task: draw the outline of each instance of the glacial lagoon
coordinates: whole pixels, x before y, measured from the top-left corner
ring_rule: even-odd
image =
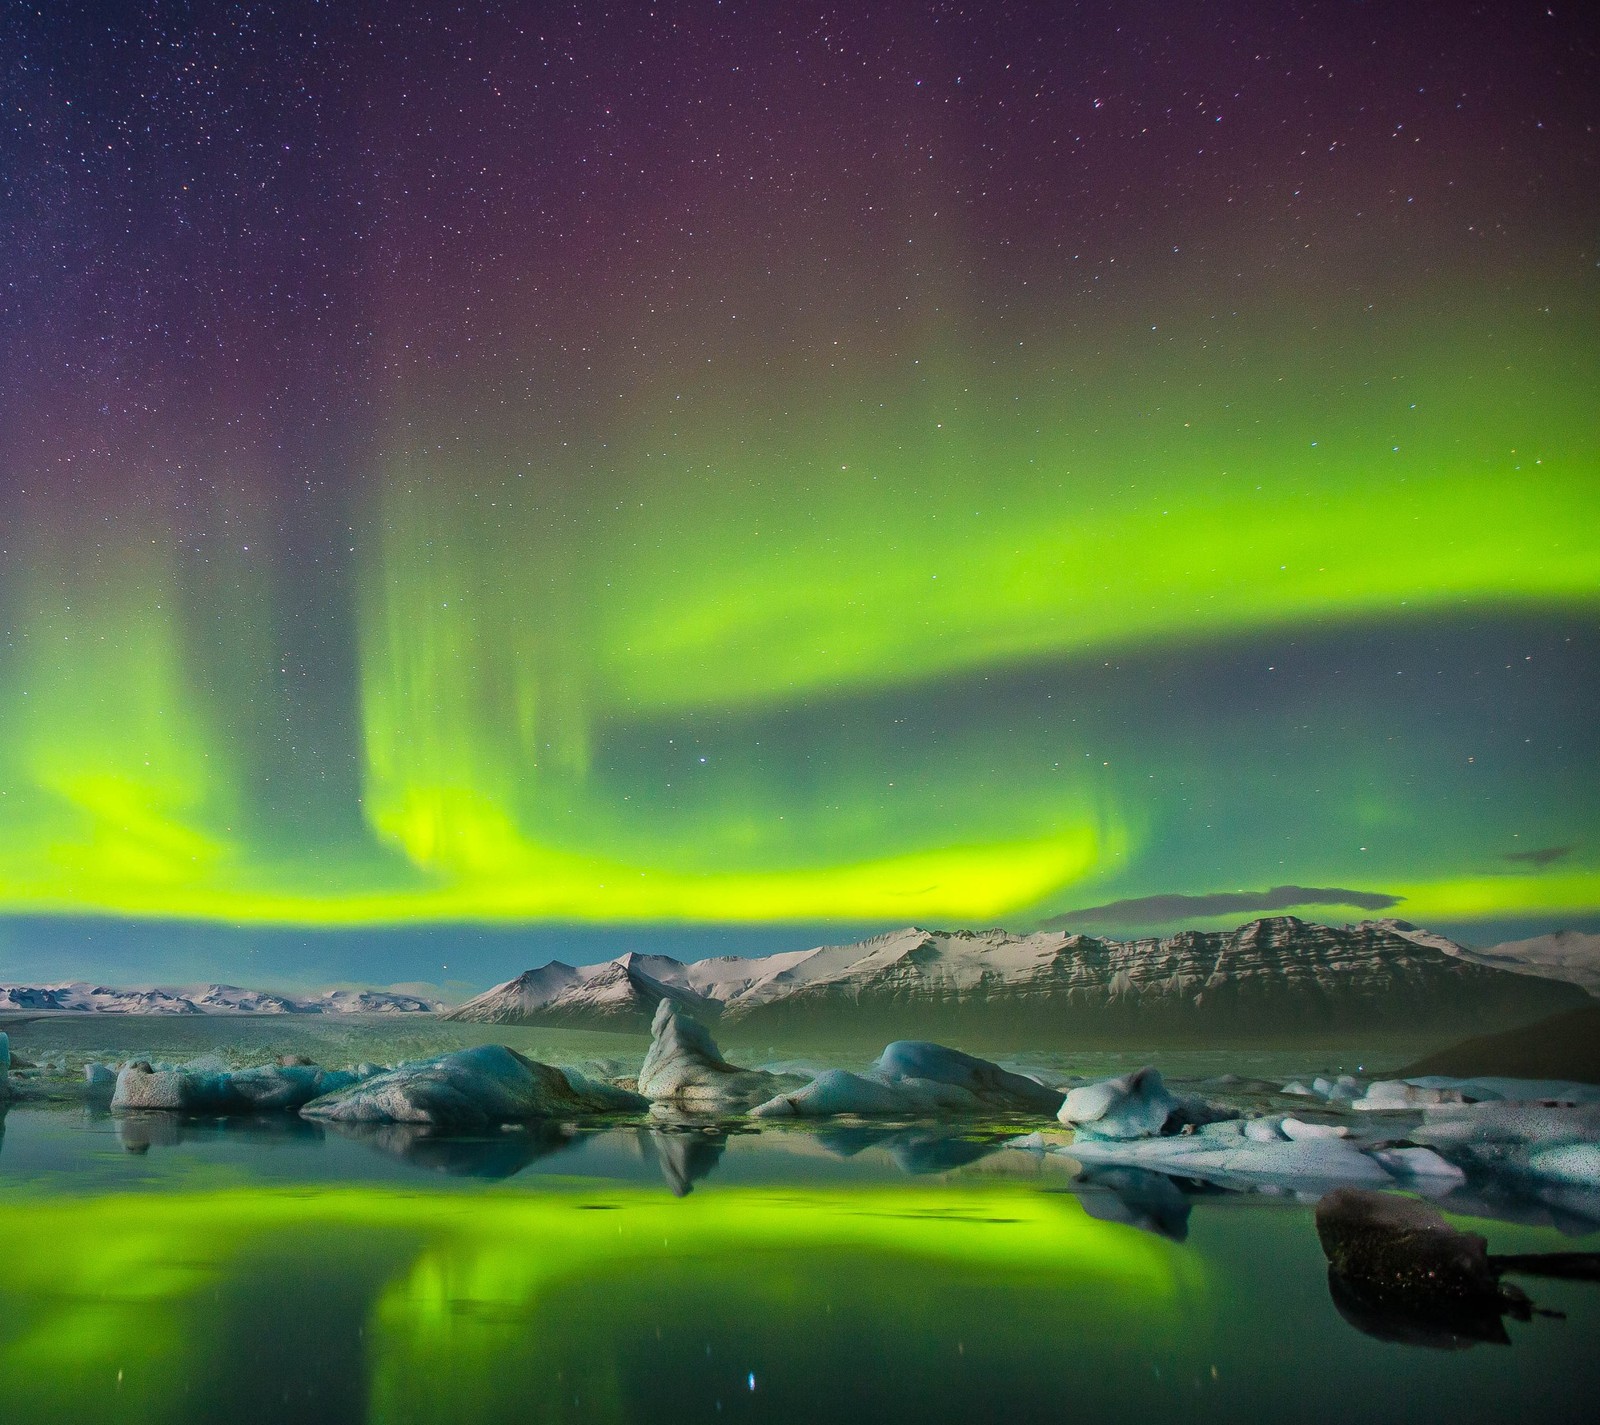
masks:
[[[447,1136],[396,1125],[322,1125],[290,1115],[227,1119],[158,1113],[118,1114],[79,1101],[21,1098],[4,1117],[0,1151],[0,1401],[5,1421],[193,1425],[203,1422],[795,1421],[1061,1420],[1570,1421],[1600,1388],[1600,1286],[1526,1278],[1537,1314],[1489,1322],[1477,1336],[1367,1316],[1334,1299],[1308,1193],[1241,1191],[1008,1147],[1028,1122],[781,1123],[593,1120]],[[1470,1186],[1443,1201],[1456,1225],[1484,1233],[1496,1254],[1594,1250],[1600,1245],[1600,1195],[1499,1196]],[[268,1035],[268,1028],[149,1029],[148,1033]],[[96,1038],[146,1032],[126,1023],[91,1027]],[[595,1057],[607,1037],[565,1044]]]

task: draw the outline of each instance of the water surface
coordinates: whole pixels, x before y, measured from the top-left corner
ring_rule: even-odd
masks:
[[[1600,1298],[1584,1284],[1526,1282],[1536,1301],[1567,1316],[1506,1323],[1507,1343],[1425,1347],[1379,1340],[1350,1324],[1331,1298],[1308,1204],[1283,1195],[1199,1192],[1151,1175],[1079,1177],[1070,1161],[1001,1148],[1006,1125],[790,1128],[750,1132],[566,1125],[451,1140],[399,1129],[345,1135],[289,1117],[240,1124],[26,1106],[9,1112],[0,1149],[0,1396],[8,1422],[244,1422],[830,1421],[1223,1419],[1568,1421],[1600,1388]],[[1545,1224],[1476,1223],[1502,1253],[1596,1245]]]

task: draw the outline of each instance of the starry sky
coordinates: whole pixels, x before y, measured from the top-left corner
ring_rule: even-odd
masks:
[[[1270,909],[1335,921],[1389,913],[1477,938],[1600,919],[1600,20],[1583,4],[1123,3],[878,4],[96,3],[0,11],[0,973],[115,944],[152,972],[249,939],[258,979],[321,934],[320,970],[370,977],[442,968],[441,945],[619,948],[758,949],[906,922],[1133,931],[1230,924]]]

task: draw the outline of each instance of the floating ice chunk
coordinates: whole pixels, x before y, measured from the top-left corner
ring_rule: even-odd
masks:
[[[1375,1082],[1369,1085],[1364,1095],[1351,1102],[1352,1109],[1367,1111],[1402,1111],[1424,1107],[1466,1103],[1466,1099],[1458,1089],[1435,1086],[1425,1086],[1397,1080]]]
[[[923,1041],[896,1041],[887,1046],[865,1075],[834,1069],[820,1073],[808,1084],[776,1096],[750,1110],[755,1117],[822,1117],[846,1113],[867,1116],[916,1116],[951,1113],[1004,1112],[1056,1112],[1063,1095],[1034,1080],[958,1050]]]
[[[1198,1098],[1176,1095],[1166,1088],[1159,1072],[1148,1066],[1133,1073],[1072,1089],[1067,1095],[1057,1114],[1060,1121],[1082,1132],[1109,1139],[1133,1139],[1173,1133],[1181,1127],[1237,1116],[1233,1111],[1218,1109]]]
[[[1131,1074],[1075,1088],[1068,1093],[1058,1112],[1060,1122],[1105,1138],[1132,1139],[1160,1135],[1169,1118],[1181,1107],[1178,1098],[1166,1089],[1160,1073],[1153,1068],[1143,1068]]]
[[[1359,1081],[1352,1075],[1340,1075],[1335,1078],[1319,1076],[1312,1080],[1311,1090],[1314,1095],[1329,1101],[1348,1101],[1359,1096],[1362,1090]]]
[[[872,1076],[892,1084],[899,1084],[930,1092],[933,1085],[956,1090],[971,1097],[978,1106],[1008,1111],[1055,1113],[1062,1104],[1063,1094],[1030,1077],[1003,1069],[998,1065],[956,1049],[924,1041],[895,1041],[886,1046],[871,1070]]]
[[[1284,1136],[1291,1141],[1303,1141],[1316,1139],[1347,1138],[1351,1135],[1349,1128],[1343,1125],[1307,1122],[1291,1117],[1284,1117],[1279,1125]]]
[[[1086,1164],[1113,1163],[1239,1185],[1274,1183],[1285,1185],[1347,1183],[1385,1184],[1392,1181],[1388,1172],[1347,1138],[1317,1138],[1262,1142],[1248,1137],[1245,1125],[1235,1121],[1202,1126],[1189,1133],[1132,1140],[1112,1140],[1080,1134],[1064,1153]]]
[[[644,1101],[638,1093],[592,1078],[575,1068],[563,1066],[559,1069],[575,1093],[597,1105],[605,1105],[610,1111],[633,1112],[644,1106]]]
[[[143,1060],[126,1064],[117,1075],[111,1102],[113,1110],[152,1110],[232,1114],[294,1109],[322,1095],[349,1087],[357,1081],[352,1072],[327,1070],[313,1065],[285,1067],[276,1065],[232,1071],[187,1065],[182,1068],[157,1067]]]
[[[1280,1091],[1282,1095],[1289,1096],[1312,1097],[1318,1096],[1314,1089],[1296,1080],[1284,1085]]]
[[[690,1112],[738,1112],[782,1092],[800,1088],[805,1081],[798,1077],[738,1067],[726,1061],[706,1028],[679,1008],[669,997],[659,1002],[652,1023],[652,1041],[638,1076],[639,1093],[647,1099]]]
[[[620,1107],[643,1108],[645,1100],[604,1085],[604,1093],[578,1089],[561,1070],[530,1060],[504,1045],[480,1045],[430,1060],[405,1065],[308,1103],[300,1112],[307,1117],[344,1122],[410,1122],[456,1129],[475,1129],[501,1123],[564,1115],[615,1111]]]
[[[86,1085],[91,1093],[100,1094],[113,1092],[117,1081],[117,1072],[103,1063],[91,1062],[84,1066],[84,1077]]]
[[[1557,1080],[1532,1080],[1501,1076],[1462,1078],[1432,1075],[1399,1080],[1374,1082],[1351,1106],[1363,1110],[1391,1111],[1482,1102],[1537,1103],[1552,1105],[1575,1105],[1600,1102],[1600,1086]]]
[[[1423,1179],[1454,1184],[1465,1181],[1465,1173],[1431,1149],[1419,1146],[1413,1147],[1373,1150],[1369,1156],[1397,1177]]]
[[[185,1076],[175,1071],[158,1069],[146,1061],[135,1061],[125,1066],[118,1074],[111,1105],[113,1109],[183,1111],[215,1106],[201,1101],[211,1086],[198,1078],[186,1082]]]
[[[1600,1102],[1600,1085],[1558,1080],[1526,1079],[1504,1076],[1480,1076],[1468,1078],[1455,1078],[1443,1076],[1419,1076],[1404,1081],[1420,1088],[1432,1088],[1457,1091],[1467,1101],[1498,1101],[1566,1106]]]
[[[1430,1110],[1424,1123],[1409,1134],[1415,1142],[1437,1148],[1455,1160],[1493,1172],[1530,1176],[1569,1186],[1600,1187],[1600,1103],[1561,1107],[1510,1102],[1489,1102]]]
[[[779,1094],[749,1110],[752,1116],[762,1118],[799,1117],[822,1117],[840,1114],[876,1115],[915,1114],[931,1107],[922,1097],[877,1079],[832,1068],[821,1073],[809,1083],[787,1093]]]
[[[1443,1107],[1426,1112],[1425,1122],[1408,1134],[1414,1141],[1436,1147],[1464,1147],[1489,1144],[1512,1145],[1536,1143],[1600,1142],[1600,1105],[1560,1107],[1504,1102],[1486,1102],[1477,1104]]]
[[[238,1071],[227,1078],[231,1093],[249,1111],[296,1109],[319,1097],[345,1089],[359,1082],[357,1075],[349,1070],[327,1070],[314,1065],[276,1065]]]
[[[1600,1188],[1600,1142],[1577,1142],[1539,1149],[1528,1154],[1526,1168],[1532,1175],[1565,1184],[1590,1188]]]
[[[1286,1135],[1280,1127],[1284,1120],[1278,1117],[1266,1117],[1243,1121],[1242,1129],[1245,1138],[1251,1142],[1272,1143],[1285,1141]]]

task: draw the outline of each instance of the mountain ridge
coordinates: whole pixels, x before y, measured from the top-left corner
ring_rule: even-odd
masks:
[[[219,1016],[269,1014],[299,1015],[435,1013],[442,1007],[435,1002],[392,991],[364,989],[337,989],[310,996],[279,994],[217,983],[183,989],[153,988],[114,988],[83,981],[46,986],[0,985],[0,1011],[15,1011],[147,1015]]]
[[[1279,915],[1251,921],[1231,931],[1197,931],[1119,941],[1053,929],[1015,935],[1001,929],[943,932],[911,926],[856,942],[753,958],[727,956],[692,962],[634,954],[588,966],[562,966],[557,977],[530,971],[465,1002],[448,1019],[619,1028],[641,1027],[663,997],[673,999],[704,1018],[772,1030],[842,1026],[925,1032],[935,1028],[1108,1029],[1248,1029],[1273,1023],[1295,1029],[1435,1028],[1441,1032],[1504,1027],[1589,1003],[1582,988],[1476,961],[1473,951],[1401,921],[1366,921],[1336,929]]]

